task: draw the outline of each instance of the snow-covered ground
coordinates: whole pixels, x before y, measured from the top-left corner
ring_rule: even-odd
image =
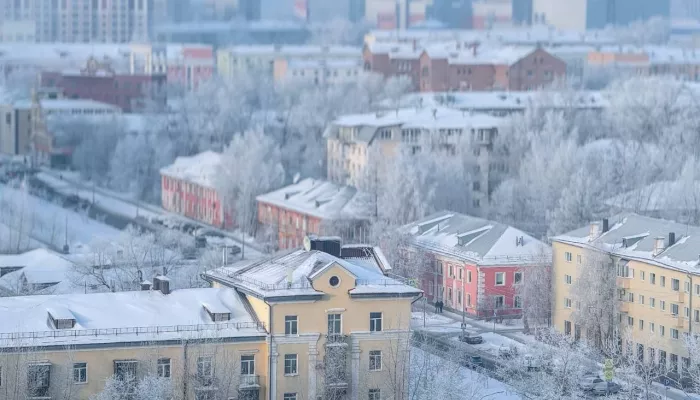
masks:
[[[26,236],[33,239],[33,243],[41,243],[45,246],[61,249],[66,242],[72,247],[93,242],[97,238],[113,238],[119,235],[121,231],[90,218],[87,215],[66,209],[58,205],[30,194],[25,190],[4,185],[0,185],[0,223],[6,227],[0,230],[0,248],[11,237]],[[31,248],[35,246],[27,246]]]
[[[502,383],[452,361],[445,359],[414,346],[411,350],[410,373],[410,385],[408,389],[412,392],[409,397],[420,399],[446,399],[479,400],[483,399],[496,400],[520,400],[521,398],[513,389]]]
[[[413,329],[424,330],[435,333],[456,333],[461,332],[461,322],[455,320],[443,315],[420,311],[413,311],[411,318],[411,325]],[[467,332],[471,333],[475,333],[478,331],[468,324],[467,328]]]

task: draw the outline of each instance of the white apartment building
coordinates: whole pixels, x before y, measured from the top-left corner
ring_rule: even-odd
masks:
[[[331,59],[327,60],[309,60],[301,58],[294,58],[290,59],[280,58],[274,61],[273,74],[275,83],[285,83],[311,85],[331,85],[352,83],[357,81],[364,73],[362,60]]]
[[[273,78],[275,60],[284,59],[303,59],[308,61],[333,60],[362,60],[362,49],[358,47],[346,46],[317,46],[311,45],[295,46],[255,45],[253,46],[233,46],[218,50],[217,55],[217,66],[219,75],[228,80],[232,80],[237,74],[251,72],[261,73]]]

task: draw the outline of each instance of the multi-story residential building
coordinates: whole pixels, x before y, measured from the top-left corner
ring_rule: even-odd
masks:
[[[443,24],[445,28],[452,29],[469,29],[473,27],[473,10],[474,6],[472,0],[461,0],[457,1],[447,0],[433,0],[433,3],[426,8],[426,19],[438,21]]]
[[[267,46],[234,46],[221,49],[217,51],[217,67],[219,75],[228,80],[233,80],[239,73],[252,73],[265,75],[273,78],[275,70],[275,61],[281,62],[283,60],[302,59],[308,61],[321,61],[338,60],[356,61],[361,60],[362,49],[356,47],[344,46],[282,46],[271,45]]]
[[[316,179],[308,178],[299,182],[257,197],[258,211],[258,221],[261,225],[271,228],[277,240],[277,248],[288,249],[299,247],[307,235],[336,235],[347,240],[368,241],[368,222],[375,213],[375,203],[369,194],[361,192],[354,188]]]
[[[108,64],[100,63],[97,59],[92,58],[87,61],[86,67],[78,71],[50,72],[41,72],[40,77],[40,83],[42,90],[48,89],[60,91],[64,97],[75,99],[88,99],[102,102],[120,107],[125,112],[130,112],[142,110],[144,105],[144,99],[159,100],[161,104],[165,104],[165,96],[159,99],[153,96],[163,94],[162,89],[166,83],[166,78],[165,74],[157,75],[117,74]]]
[[[700,227],[626,213],[600,221],[553,238],[553,273],[552,277],[553,295],[552,315],[555,328],[567,335],[597,343],[606,339],[614,341],[603,345],[619,344],[625,353],[651,364],[656,364],[664,371],[681,374],[690,361],[684,338],[700,329],[700,310],[694,301],[700,294],[700,274],[698,270],[698,247],[700,243]],[[605,291],[608,284],[600,282],[610,282],[610,289],[615,291],[611,303],[594,304],[596,297],[587,299],[577,294],[586,292],[579,288],[595,285]],[[585,281],[581,277],[587,268],[610,269],[611,275],[617,276],[614,282],[604,277],[605,273],[585,275]],[[601,316],[612,321],[600,323],[585,319],[584,314]],[[582,310],[581,302],[591,307],[600,307],[606,311],[586,312]]]
[[[571,29],[581,31],[589,29],[601,29],[609,25],[626,25],[639,20],[647,20],[655,16],[670,17],[671,8],[669,0],[571,0],[564,2],[557,0],[533,0],[532,10],[533,14],[533,23],[548,24],[560,29]]]
[[[217,190],[217,178],[221,161],[221,154],[211,151],[205,151],[194,156],[188,157],[177,157],[174,163],[161,169],[161,195],[162,207],[166,210],[212,225],[224,228],[231,228],[233,224],[233,218],[222,204],[223,200]]]
[[[187,399],[236,398],[250,400],[267,399],[270,387],[266,323],[260,322],[250,309],[245,297],[228,288],[213,288],[170,290],[168,278],[160,276],[153,279],[153,286],[145,280],[142,285],[143,291],[89,294],[7,297],[0,298],[1,340],[0,364],[3,378],[0,398],[7,400],[21,398],[61,398],[67,391],[72,399],[87,400],[102,391],[109,377],[123,382],[123,390],[135,390],[138,382],[147,377],[158,377],[169,381],[173,390]]]
[[[36,36],[35,22],[27,20],[21,21],[5,20],[0,22],[0,42],[5,43],[32,43],[36,42]]]
[[[214,287],[232,287],[249,305],[257,319],[266,326],[268,334],[268,348],[260,354],[271,354],[269,372],[264,383],[271,399],[317,399],[381,399],[392,398],[401,399],[407,396],[405,380],[391,377],[405,376],[410,347],[408,343],[410,332],[411,304],[421,296],[422,292],[387,276],[391,268],[381,256],[377,256],[372,247],[355,245],[341,247],[337,240],[323,240],[310,238],[304,249],[286,253],[263,261],[249,261],[205,273],[204,278],[212,283]]]
[[[129,61],[129,73],[135,75],[143,74],[158,77],[162,75],[166,75],[168,84],[188,90],[196,89],[200,85],[213,77],[215,64],[213,46],[201,44],[135,44],[130,46]]]
[[[374,171],[392,160],[402,146],[409,147],[414,153],[421,151],[424,144],[431,138],[443,140],[441,149],[446,151],[446,156],[452,154],[458,142],[463,140],[471,142],[474,161],[475,176],[471,195],[474,209],[484,212],[487,208],[491,184],[490,179],[490,170],[497,167],[491,161],[491,147],[499,128],[503,123],[503,119],[483,114],[472,114],[449,108],[408,108],[380,111],[369,114],[341,116],[326,129],[325,135],[327,142],[327,177],[332,182],[354,186],[363,190],[371,191],[376,179]]]
[[[306,0],[307,13],[307,22],[318,23],[322,23],[332,21],[338,19],[354,22],[359,22],[364,20],[365,16],[365,6],[366,0],[339,0],[331,2],[324,0]]]
[[[121,109],[117,106],[90,100],[60,99],[39,99],[37,95],[31,100],[21,100],[13,103],[0,106],[0,112],[3,116],[0,126],[0,152],[15,155],[35,155],[35,161],[41,164],[49,163],[52,155],[59,156],[70,149],[59,149],[53,139],[53,135],[46,128],[46,118],[53,116],[72,116],[113,115],[121,113]]]
[[[421,287],[430,301],[443,300],[446,308],[480,317],[521,315],[523,304],[522,292],[518,291],[518,287],[532,268],[549,268],[551,261],[551,250],[548,245],[515,228],[496,222],[448,211],[442,211],[400,228],[399,234],[408,236],[407,245],[409,251],[420,251],[424,256],[420,260],[430,260],[431,264],[423,267],[421,276],[412,277],[420,282]]]
[[[652,46],[641,47],[617,46],[600,48],[589,52],[587,60],[587,68],[591,70],[599,68],[604,68],[622,75],[663,76],[672,76],[680,80],[693,81],[700,81],[700,52],[692,49]]]
[[[419,47],[415,44],[397,44],[379,43],[365,46],[363,57],[365,61],[365,69],[387,76],[407,75],[411,78],[416,88],[422,91],[519,90],[530,90],[540,88],[566,76],[567,67],[565,62],[542,48],[525,46],[517,47],[498,47],[484,50],[477,42],[459,42],[439,45],[430,45],[424,48]]]
[[[274,61],[273,70],[273,75],[275,83],[285,83],[311,85],[329,85],[346,84],[357,82],[365,73],[362,62],[359,58],[354,60],[350,59],[334,59],[312,60],[301,58],[279,58]]]
[[[474,0],[472,3],[472,25],[473,29],[489,29],[507,28],[513,26],[513,18],[512,13],[513,11],[512,0]]]

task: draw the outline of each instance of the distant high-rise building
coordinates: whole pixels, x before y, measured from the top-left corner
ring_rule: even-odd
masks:
[[[599,29],[609,25],[627,25],[634,21],[647,20],[655,16],[670,17],[670,0],[569,0],[565,1],[557,0],[533,0],[533,23],[545,23],[561,29],[583,30],[588,29]]]
[[[434,0],[432,5],[427,7],[426,14],[427,19],[436,20],[443,23],[446,27],[454,29],[470,29],[472,25],[472,0]]]
[[[259,19],[266,20],[293,20],[298,18],[295,5],[295,0],[250,0],[252,3],[257,4],[258,9],[256,10],[259,14]]]
[[[532,22],[533,4],[533,0],[512,0],[512,14],[513,22],[518,25],[530,25]]]
[[[700,0],[671,0],[671,14],[672,18],[687,19],[695,19],[700,20]]]
[[[310,22],[326,22],[335,19],[345,19],[354,22],[362,20],[365,15],[365,0],[307,0],[307,20]]]

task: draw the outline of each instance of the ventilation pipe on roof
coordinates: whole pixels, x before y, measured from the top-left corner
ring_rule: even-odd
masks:
[[[591,240],[591,241],[595,239],[599,236],[600,232],[600,227],[598,222],[591,222],[590,226],[589,235],[589,240]]]
[[[676,237],[675,232],[669,232],[668,239],[668,247],[669,247],[673,246],[676,242]]]
[[[665,247],[665,238],[661,236],[660,237],[656,237],[654,242],[653,255],[655,256],[659,254],[664,251]]]
[[[606,218],[605,217],[602,221],[602,233],[605,233],[609,231],[609,220]]]

